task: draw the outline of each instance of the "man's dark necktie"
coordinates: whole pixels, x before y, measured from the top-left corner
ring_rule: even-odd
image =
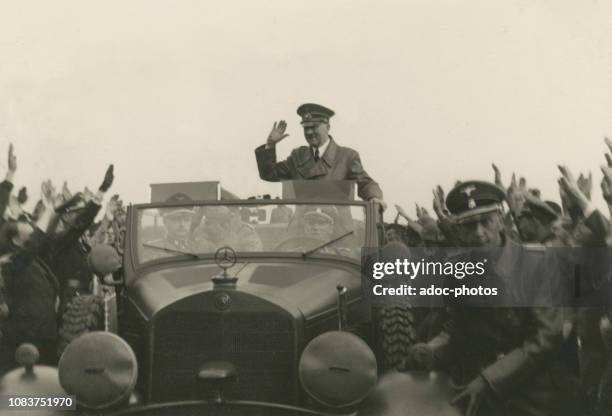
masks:
[[[317,146],[314,150],[314,158],[315,162],[319,161],[320,158],[319,153],[319,149]]]

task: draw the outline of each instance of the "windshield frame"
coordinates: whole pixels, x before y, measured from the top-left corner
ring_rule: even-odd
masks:
[[[362,207],[364,211],[365,230],[363,247],[371,247],[377,244],[376,221],[376,208],[375,203],[358,200],[335,200],[322,198],[320,199],[273,199],[199,200],[193,201],[189,204],[172,202],[143,203],[130,205],[128,211],[128,224],[127,231],[130,235],[125,239],[130,243],[126,246],[125,257],[129,260],[132,270],[136,271],[173,263],[186,263],[196,261],[210,261],[214,259],[214,253],[198,253],[198,260],[194,259],[192,255],[184,255],[178,254],[141,262],[138,256],[139,216],[141,210],[173,207],[190,206],[225,206],[236,205],[240,206],[285,205],[341,205]],[[281,258],[294,259],[303,257],[302,252],[285,252],[273,251],[243,252],[237,251],[238,258],[258,259]],[[306,259],[332,260],[360,265],[360,260],[348,257],[315,252],[306,257]]]

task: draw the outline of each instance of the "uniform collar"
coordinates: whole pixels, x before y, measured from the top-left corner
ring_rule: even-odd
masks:
[[[328,166],[332,166],[336,156],[337,146],[331,135],[325,145],[319,148],[319,152],[321,158]]]
[[[321,155],[321,148],[319,151],[320,158],[318,162],[315,162],[313,157],[312,148],[308,149],[311,157],[306,160],[307,164],[304,176],[307,178],[312,178],[326,175],[328,173],[329,169],[333,167],[334,159],[335,161],[338,147],[331,137],[327,143],[325,152]]]
[[[331,137],[329,137],[327,141],[324,145],[318,147],[319,153],[319,157],[323,157],[331,141]],[[312,152],[314,157],[315,147],[311,147]]]

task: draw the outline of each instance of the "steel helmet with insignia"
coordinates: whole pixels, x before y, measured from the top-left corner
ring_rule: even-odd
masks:
[[[301,124],[305,127],[312,126],[321,123],[328,123],[330,118],[336,113],[332,110],[319,104],[309,103],[300,105],[297,110],[297,114],[302,118]]]
[[[502,211],[505,198],[505,193],[502,188],[490,182],[472,180],[459,183],[450,191],[446,199],[446,205],[456,222],[461,223],[474,216],[495,211]]]

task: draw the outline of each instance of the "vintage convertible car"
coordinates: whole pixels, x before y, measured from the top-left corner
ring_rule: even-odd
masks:
[[[308,343],[321,334],[338,328],[337,286],[343,287],[346,319],[350,328],[371,346],[381,363],[392,362],[414,339],[410,310],[401,306],[373,310],[362,292],[361,262],[363,248],[379,248],[384,241],[384,230],[377,204],[351,199],[350,183],[328,181],[286,182],[283,199],[219,199],[195,202],[187,194],[166,192],[163,202],[135,205],[129,209],[124,262],[124,288],[121,295],[120,334],[135,351],[140,367],[137,389],[146,403],[196,399],[193,380],[196,370],[207,363],[221,361],[231,363],[238,373],[237,380],[226,388],[226,398],[237,400],[256,400],[317,408],[298,382],[298,365],[301,354]]]
[[[337,329],[337,286],[345,287],[348,322],[367,340],[371,334],[371,311],[361,292],[361,248],[378,246],[377,212],[375,206],[366,202],[309,198],[289,200],[227,200],[198,202],[184,201],[136,205],[129,209],[124,264],[125,287],[123,291],[119,333],[135,351],[140,367],[137,389],[147,403],[196,399],[193,381],[198,368],[211,362],[220,361],[231,363],[238,372],[237,380],[226,389],[228,399],[256,400],[295,405],[307,405],[297,374],[299,357],[310,340],[327,331]]]

